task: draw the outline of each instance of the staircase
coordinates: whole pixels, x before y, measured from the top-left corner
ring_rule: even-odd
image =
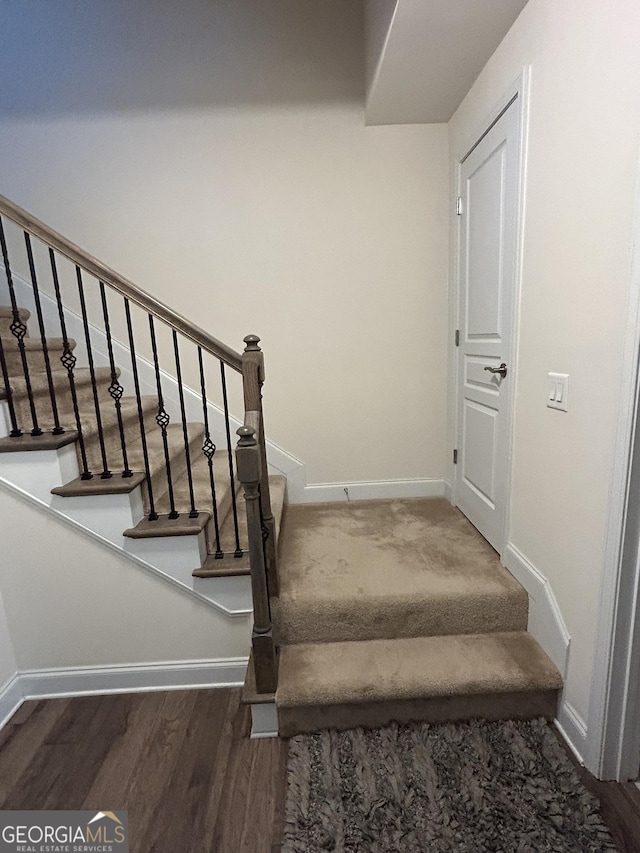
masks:
[[[253,587],[259,572],[275,574],[276,539],[285,495],[285,477],[268,469],[262,411],[263,359],[257,336],[246,336],[244,352],[239,354],[150,296],[6,198],[0,197],[0,245],[5,278],[0,287],[0,476],[8,486],[31,497],[231,617],[251,615]],[[232,417],[230,400],[245,413],[238,421]],[[233,448],[232,433],[240,434],[239,449]]]
[[[246,336],[243,354],[233,351],[0,195],[0,244],[6,280],[6,299],[0,298],[0,478],[88,529],[129,555],[232,616],[253,611],[252,649],[243,699],[252,705],[255,733],[289,735],[326,727],[379,726],[391,721],[554,716],[561,675],[527,631],[527,594],[499,562],[496,554],[461,514],[442,499],[289,506],[279,532],[285,504],[286,478],[269,470],[262,407],[264,365],[258,337]],[[230,399],[245,410],[241,420],[232,418]]]
[[[280,735],[285,736],[327,728],[376,727],[394,720],[442,721],[480,717],[488,719],[554,718],[562,677],[554,665],[527,631],[528,598],[521,585],[500,565],[498,556],[461,513],[442,498],[348,503],[288,507],[280,543],[280,596],[272,598],[274,633],[280,649],[278,686],[274,696]],[[249,683],[244,690],[248,701],[260,701]]]

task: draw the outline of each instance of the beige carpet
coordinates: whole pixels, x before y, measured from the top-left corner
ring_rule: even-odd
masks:
[[[293,506],[287,508],[280,562],[281,592],[273,607],[276,634],[281,643],[306,643],[526,630],[528,602],[525,591],[499,563],[498,556],[462,514],[442,498]]]

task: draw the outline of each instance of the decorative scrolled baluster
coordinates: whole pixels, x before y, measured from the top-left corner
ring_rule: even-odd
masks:
[[[56,261],[54,251],[50,247],[49,254],[57,306],[63,344],[63,353],[60,360],[67,372],[78,439],[82,466],[81,479],[86,480],[92,479],[93,475],[89,469],[77,395],[74,373],[76,358],[71,347],[67,332]]]
[[[213,514],[213,520],[215,540],[215,559],[221,559],[224,555],[221,548],[219,522],[216,489],[213,464],[214,456],[217,448],[210,435],[208,410],[204,368],[203,364],[202,349],[198,345],[198,359],[200,375],[201,395],[205,433],[202,451],[207,460],[209,475]]]
[[[113,476],[109,469],[103,427],[96,377],[87,311],[81,268],[76,264],[76,275],[86,347],[92,390],[98,438],[103,468],[100,475],[101,479],[109,479]]]
[[[158,405],[158,411],[155,420],[161,430],[162,437],[170,507],[169,519],[175,519],[179,518],[179,514],[176,509],[175,502],[170,454],[168,440],[168,434],[167,430],[170,422],[170,417],[165,408],[161,380],[157,346],[153,316],[148,314],[156,381]]]
[[[186,466],[187,478],[190,502],[190,507],[189,518],[197,518],[200,513],[196,510],[192,471],[191,466],[191,458],[184,396],[178,339],[175,328],[172,332],[176,370],[176,375],[179,395]]]
[[[27,327],[21,318],[15,294],[15,290],[2,218],[0,218],[0,244],[9,293],[13,318],[9,328],[11,332],[16,339],[22,366],[32,422],[32,427],[30,434],[35,437],[43,435],[43,432],[38,423],[28,361],[26,351],[26,346],[24,340],[27,334]]]
[[[240,542],[237,505],[235,481],[235,476],[230,427],[230,419],[226,381],[225,364],[220,360],[221,380],[225,421],[225,426],[227,441],[227,450],[231,497],[233,523],[234,527],[235,543],[235,548],[234,557],[238,558],[243,556],[243,551]]]
[[[63,435],[65,431],[60,422],[51,367],[49,351],[45,328],[35,264],[30,235],[25,230],[24,235],[36,311],[46,374],[54,426],[52,430],[53,435]]]
[[[133,473],[129,466],[124,425],[121,407],[121,400],[125,390],[119,381],[114,356],[109,314],[104,283],[100,280],[99,284],[108,350],[111,380],[108,391],[113,400],[117,418],[123,463],[122,478],[132,478]]]
[[[160,517],[156,511],[149,459],[148,448],[138,370],[136,350],[132,322],[129,300],[124,297],[125,314],[126,318],[134,384],[144,464],[149,505],[149,513],[147,517],[149,521],[156,521]]]

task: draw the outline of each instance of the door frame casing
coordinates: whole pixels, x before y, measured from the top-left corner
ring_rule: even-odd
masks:
[[[451,201],[452,229],[451,283],[449,304],[450,314],[449,377],[448,412],[452,442],[451,450],[457,447],[459,428],[458,384],[459,378],[458,349],[455,345],[455,331],[460,328],[461,269],[460,264],[461,232],[461,222],[456,210],[456,198],[460,195],[462,162],[492,126],[512,104],[519,109],[517,152],[518,161],[516,210],[514,287],[511,319],[512,351],[510,369],[512,380],[509,386],[505,411],[507,421],[505,432],[507,439],[505,450],[506,458],[505,513],[500,552],[501,559],[507,542],[510,523],[514,412],[518,357],[519,323],[523,260],[526,180],[531,68],[526,65],[518,77],[504,93],[487,116],[465,136],[463,145],[453,153],[452,162],[453,171],[452,179],[453,197]],[[451,489],[448,496],[455,505],[458,470],[450,454]]]

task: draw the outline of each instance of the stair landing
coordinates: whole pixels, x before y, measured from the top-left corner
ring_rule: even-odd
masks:
[[[272,600],[273,629],[280,647],[279,686],[275,696],[281,736],[328,727],[381,726],[395,719],[402,722],[412,719],[434,721],[483,717],[487,719],[545,717],[553,719],[563,678],[536,642],[527,632],[528,598],[524,589],[499,562],[498,555],[463,515],[443,499],[413,499],[296,506],[288,506],[280,542],[280,595]]]
[[[280,597],[273,602],[277,637],[280,643],[305,643],[526,630],[529,598],[521,586],[500,563],[498,555],[462,514],[445,499],[367,501],[335,504],[288,506],[280,550]]]

